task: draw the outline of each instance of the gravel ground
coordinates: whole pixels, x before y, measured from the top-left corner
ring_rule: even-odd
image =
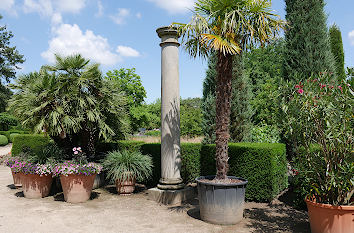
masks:
[[[7,144],[9,145],[4,146],[0,146],[0,156],[6,155],[10,152],[12,147],[12,143]]]
[[[306,212],[298,211],[277,200],[270,203],[259,203],[249,202],[245,204],[244,218],[239,224],[231,226],[222,226],[209,224],[200,220],[198,203],[196,199],[180,206],[172,207],[161,205],[153,201],[148,200],[143,189],[130,196],[120,196],[116,194],[114,187],[108,186],[103,189],[97,189],[93,191],[92,200],[81,204],[71,204],[64,202],[62,192],[42,199],[24,199],[22,189],[14,189],[12,178],[9,168],[0,165],[0,233],[26,233],[34,232],[38,233],[65,232],[154,232],[190,233],[195,232],[205,233],[212,232],[232,233],[251,232],[310,232]],[[10,149],[2,147],[0,152],[7,154]]]

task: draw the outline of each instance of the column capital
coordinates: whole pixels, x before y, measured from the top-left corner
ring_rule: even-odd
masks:
[[[173,44],[178,46],[180,45],[178,42],[179,35],[177,30],[175,27],[165,26],[163,27],[159,27],[156,31],[161,40],[160,46],[162,46],[166,44]]]

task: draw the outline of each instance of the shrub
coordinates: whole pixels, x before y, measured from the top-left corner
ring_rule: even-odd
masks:
[[[19,155],[22,152],[28,152],[33,155],[40,154],[43,150],[44,147],[48,144],[49,144],[49,137],[43,135],[37,134],[32,135],[28,134],[21,134],[23,135],[18,135],[14,138],[12,150],[12,155],[15,156]]]
[[[8,138],[5,136],[4,135],[0,135],[0,146],[4,146],[8,144]]]
[[[154,136],[158,137],[161,136],[161,132],[159,131],[148,131],[144,134],[147,136]]]
[[[274,125],[271,125],[263,124],[259,126],[255,126],[251,129],[248,141],[252,142],[265,143],[276,143],[280,142],[280,133],[278,128]]]
[[[18,122],[17,118],[7,113],[0,113],[0,129],[3,130],[7,130],[12,126],[14,126],[18,124]]]
[[[233,175],[245,178],[249,181],[246,192],[246,199],[254,201],[270,201],[282,190],[287,187],[287,177],[286,173],[287,169],[286,150],[284,144],[252,143],[231,143],[229,146],[229,160],[230,168],[229,175]],[[201,175],[211,175],[216,173],[215,158],[215,144],[205,145],[197,143],[181,143],[181,150],[182,163],[181,176],[185,182],[193,182],[195,178]],[[128,147],[139,150],[144,154],[148,154],[152,156],[153,164],[153,177],[146,183],[153,186],[157,184],[161,175],[160,161],[161,155],[161,147],[160,143],[148,143],[129,141],[119,141],[121,142],[109,144],[111,148],[115,147],[115,150],[121,150]]]
[[[9,141],[11,141],[10,136],[10,135],[14,133],[21,134],[28,134],[28,133],[27,131],[19,130],[10,130],[8,131],[0,131],[0,135],[3,135],[7,137]]]
[[[19,133],[11,133],[9,137],[10,138],[9,142],[13,142],[15,136],[20,135]]]

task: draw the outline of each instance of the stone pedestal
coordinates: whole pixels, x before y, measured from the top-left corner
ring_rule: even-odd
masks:
[[[179,47],[177,30],[169,27],[161,27],[156,30],[158,35],[161,39],[160,47],[161,45],[161,178],[157,187],[164,190],[173,190],[180,189],[184,187],[180,173],[181,167],[180,144],[180,105],[179,82],[179,56],[178,47]]]

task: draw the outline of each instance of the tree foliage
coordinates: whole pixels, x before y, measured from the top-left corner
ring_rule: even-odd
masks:
[[[289,25],[285,33],[284,70],[284,79],[299,81],[312,75],[310,74],[317,74],[321,72],[334,72],[334,68],[333,57],[330,48],[328,33],[326,22],[327,17],[324,11],[324,0],[286,0],[286,20],[288,21]]]
[[[129,109],[129,112],[131,127],[134,133],[136,131],[140,128],[146,128],[149,120],[149,117],[143,105],[144,99],[146,97],[146,93],[145,89],[142,84],[140,76],[135,73],[135,68],[129,69],[122,68],[118,70],[116,69],[112,71],[107,71],[105,79],[112,83],[115,88],[119,89],[124,92],[127,99],[127,105]]]
[[[330,28],[329,30],[331,51],[333,55],[335,63],[335,70],[338,77],[338,81],[345,80],[346,75],[345,74],[344,56],[344,52],[342,38],[341,32],[339,28],[336,24],[333,24]]]
[[[4,112],[6,110],[7,104],[9,99],[11,98],[12,94],[11,90],[9,89],[5,86],[0,83],[0,112]]]
[[[73,147],[81,145],[85,151],[91,156],[95,156],[95,147],[99,138],[108,139],[114,136],[123,136],[127,131],[128,125],[125,106],[126,102],[122,92],[103,79],[101,72],[98,64],[90,64],[88,60],[79,55],[75,55],[64,57],[56,55],[56,63],[51,66],[43,66],[39,72],[35,72],[19,77],[11,87],[16,91],[10,102],[10,109],[21,121],[24,126],[34,130],[36,132],[45,132],[51,136],[57,144],[69,150]]]
[[[200,104],[201,106],[201,99],[199,98],[189,98],[185,99],[181,99],[180,113],[180,132],[182,136],[187,136],[192,137],[202,135],[201,120],[202,122],[202,114]]]
[[[17,65],[21,64],[25,61],[23,57],[18,51],[15,46],[11,47],[10,42],[10,40],[13,36],[12,32],[7,30],[7,26],[0,26],[0,80],[4,80],[8,82],[10,79],[14,78],[16,74],[16,70],[21,68]],[[1,21],[2,17],[0,14],[0,19]]]

